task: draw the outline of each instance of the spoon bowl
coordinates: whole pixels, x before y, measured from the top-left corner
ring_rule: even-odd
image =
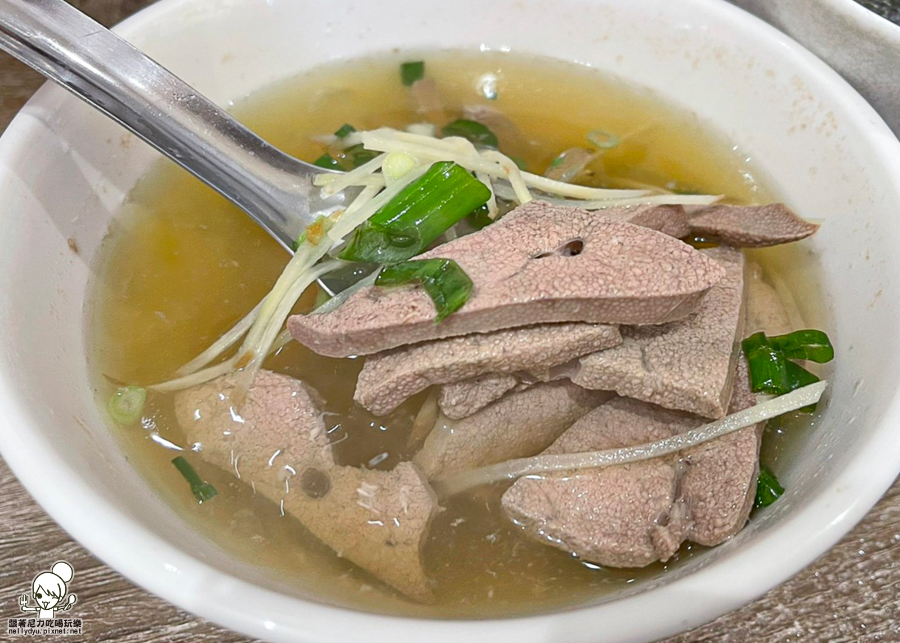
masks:
[[[291,253],[299,234],[320,215],[327,215],[345,206],[356,193],[351,189],[323,200],[312,186],[314,175],[333,172],[288,156],[253,133],[207,98],[133,46],[63,0],[0,0],[0,47],[116,121],[236,204]]]

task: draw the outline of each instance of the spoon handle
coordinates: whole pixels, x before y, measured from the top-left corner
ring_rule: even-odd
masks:
[[[238,205],[290,250],[294,238],[310,221],[311,176],[322,171],[285,154],[262,140],[202,95],[153,60],[63,0],[0,0],[0,48],[42,73],[115,120]]]

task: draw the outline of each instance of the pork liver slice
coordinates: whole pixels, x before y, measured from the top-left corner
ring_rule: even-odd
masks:
[[[722,416],[731,392],[732,364],[737,353],[742,321],[740,293],[744,290],[743,259],[739,251],[726,247],[703,250],[726,268],[726,278],[713,287],[698,311],[688,319],[656,327],[619,327],[624,340],[619,346],[587,356],[566,365],[530,371],[529,376],[542,381],[570,378],[585,388],[615,390],[620,394],[714,418]],[[514,388],[508,381],[507,388],[481,391],[477,396],[473,393],[474,383],[460,382],[454,385],[453,395],[470,401],[459,409],[451,408],[456,413],[472,413]],[[761,310],[764,304],[773,314],[784,312],[771,288],[761,283],[750,283],[749,296],[759,299],[757,309]],[[763,295],[776,301],[761,301]]]
[[[764,280],[761,266],[751,264],[750,268],[746,273],[747,313],[745,331],[746,336],[762,330],[769,336],[789,333],[796,329],[791,322],[791,316],[775,289]]]
[[[229,375],[177,394],[175,402],[176,414],[188,440],[203,445],[198,456],[227,471],[239,473],[239,477],[273,502],[282,503],[283,509],[338,553],[413,599],[426,602],[433,599],[421,560],[421,549],[431,520],[437,509],[437,499],[418,469],[410,463],[402,463],[391,471],[366,470],[335,465],[320,414],[305,384],[285,376],[261,370],[240,409],[232,405],[233,379]]]
[[[474,414],[461,420],[453,420],[440,416],[420,451],[412,460],[431,478],[512,458],[533,455],[545,448],[576,420],[610,397],[606,392],[589,391],[566,381],[540,384],[519,392],[514,392]]]
[[[518,386],[519,382],[515,375],[496,373],[490,373],[470,379],[441,386],[438,399],[438,404],[441,411],[448,419],[461,419],[473,414]]]
[[[468,335],[420,343],[383,352],[368,357],[357,381],[354,400],[376,415],[385,415],[393,410],[409,397],[433,385],[456,382],[488,373],[512,373],[517,371],[550,367],[567,362],[574,358],[617,345],[622,341],[617,327],[599,324],[564,323],[547,324]]]
[[[577,555],[586,560],[613,567],[641,567],[657,560],[667,560],[679,547],[687,531],[687,508],[679,496],[679,466],[676,459],[668,458],[593,470],[583,470],[568,474],[549,474],[542,478],[521,478],[503,494],[502,505],[508,515],[532,537]],[[633,399],[617,398],[593,410],[567,430],[545,453],[565,453],[600,450],[651,442],[694,427],[698,422],[685,414],[656,408]]]
[[[547,474],[542,478],[521,478],[503,494],[502,505],[507,514],[533,538],[593,562],[613,567],[638,567],[670,558],[686,539],[710,546],[719,544],[744,527],[755,497],[762,424],[742,429],[677,455],[642,462],[564,474]],[[682,412],[668,410],[630,398],[616,398],[584,416],[547,449],[545,453],[568,453],[607,449],[644,443],[696,428],[704,421]],[[746,367],[740,364],[736,378],[736,388],[730,411],[734,413],[755,403],[747,382]]]
[[[623,341],[621,345],[580,358],[577,363],[550,370],[550,379],[566,376],[585,388],[608,390],[668,408],[688,411],[705,417],[716,418],[724,416],[731,393],[731,377],[733,373],[743,324],[743,278],[744,258],[739,250],[725,247],[703,250],[704,254],[724,267],[726,276],[710,290],[697,312],[687,319],[659,326],[621,327]]]
[[[646,205],[632,207],[612,208],[598,211],[599,215],[609,220],[624,222],[658,231],[672,237],[681,239],[689,235],[691,231],[686,212],[684,207],[679,205]]]
[[[717,545],[744,527],[753,505],[759,468],[759,453],[764,422],[731,433],[689,450],[685,454],[685,460],[688,464],[682,483],[682,493],[690,499],[691,523],[688,539],[703,545]],[[738,364],[729,412],[733,413],[754,406],[756,401],[750,389],[746,360],[741,354]]]
[[[730,245],[737,247],[767,247],[800,240],[814,234],[819,226],[802,219],[784,204],[777,203],[768,205],[754,206],[717,205],[690,209],[688,220],[691,230],[694,234],[715,236]]]
[[[479,232],[454,240],[416,258],[453,258],[475,283],[472,297],[459,311],[436,324],[433,304],[420,286],[386,288],[375,286],[362,289],[331,313],[292,316],[287,324],[294,339],[321,354],[336,357],[372,353],[407,344],[453,336],[542,323],[569,322],[621,324],[658,324],[682,318],[694,311],[708,290],[724,276],[720,266],[683,242],[647,228],[609,220],[601,214],[575,208],[555,207],[543,202],[529,202]]]

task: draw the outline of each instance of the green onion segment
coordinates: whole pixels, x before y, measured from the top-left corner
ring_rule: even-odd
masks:
[[[785,490],[779,482],[774,474],[769,468],[764,465],[760,465],[755,503],[754,507],[766,507],[770,505],[782,495]]]
[[[352,238],[338,256],[345,260],[389,264],[404,261],[422,252],[443,233],[472,211],[486,203],[491,195],[490,190],[462,167],[452,162],[440,162],[431,166],[427,172],[404,188],[367,221],[354,231]]]
[[[344,138],[350,134],[357,131],[355,127],[348,123],[344,123],[339,129],[334,132],[334,135],[338,138]]]
[[[424,78],[425,72],[425,65],[424,61],[414,61],[410,62],[405,62],[400,65],[400,71],[401,81],[404,86],[410,86],[420,79]]]
[[[320,157],[313,161],[313,165],[326,169],[337,170],[343,170],[341,164],[328,153],[323,153]]]
[[[803,359],[813,361],[817,363],[825,363],[831,361],[834,357],[834,350],[827,335],[823,331],[811,329],[793,331],[785,335],[771,337],[767,340],[773,348],[780,351],[786,357],[790,359]]]
[[[315,166],[330,170],[347,171],[355,169],[377,157],[381,153],[365,149],[362,144],[358,144],[349,147],[341,151],[336,158],[327,152],[324,153],[313,162]],[[352,126],[344,125],[335,133],[338,134],[342,132],[347,128],[352,128]],[[348,130],[344,135],[344,137],[352,133]]]
[[[211,484],[201,479],[197,473],[187,460],[183,456],[178,456],[171,461],[189,484],[192,492],[200,504],[211,499],[218,493],[215,487]]]
[[[338,158],[333,157],[330,153],[325,152],[313,162],[313,165],[331,170],[344,171],[348,171],[360,166],[367,162],[379,154],[378,153],[367,150],[361,145],[354,145],[343,150],[338,154]],[[343,139],[357,131],[355,127],[349,123],[345,123],[333,133],[339,139]]]
[[[607,150],[615,148],[619,144],[620,140],[615,134],[601,129],[597,129],[589,132],[586,136],[587,140],[595,147],[602,150]]]
[[[818,377],[791,360],[798,359],[806,359],[820,363],[829,362],[834,356],[833,348],[826,334],[822,331],[809,329],[796,331],[785,335],[768,337],[762,332],[755,333],[742,341],[742,347],[748,363],[752,392],[781,395],[806,385],[819,381]],[[811,412],[815,407],[808,407],[800,410]]]
[[[133,424],[141,419],[148,392],[145,388],[137,386],[125,386],[117,389],[111,397],[108,403],[107,408],[114,421],[119,424],[125,426]]]
[[[387,266],[380,272],[375,282],[375,286],[396,286],[419,282],[434,303],[437,313],[435,321],[439,322],[463,306],[472,294],[473,282],[457,263],[450,259],[433,259],[409,261]]]
[[[477,208],[467,215],[467,220],[470,226],[476,230],[481,230],[495,221],[491,218],[489,209],[487,205],[484,205]]]
[[[441,133],[445,137],[458,136],[466,139],[477,146],[494,149],[499,148],[499,142],[497,136],[486,126],[476,121],[465,119],[458,119],[442,127]]]
[[[361,166],[379,156],[380,152],[365,149],[361,143],[347,148],[341,154],[342,164],[346,170],[355,169]]]

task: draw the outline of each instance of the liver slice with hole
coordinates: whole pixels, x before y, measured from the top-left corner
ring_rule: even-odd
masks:
[[[376,415],[385,415],[393,410],[409,397],[433,385],[460,381],[487,373],[505,373],[556,366],[581,356],[619,344],[622,339],[616,326],[598,324],[564,323],[560,324],[544,324],[521,328],[474,334],[420,343],[383,352],[368,357],[357,381],[354,400]]]
[[[767,247],[797,241],[814,234],[820,226],[802,219],[784,204],[778,203],[758,206],[715,205],[711,206],[688,208],[688,222],[692,233],[703,236],[713,236],[732,246],[739,247]]]
[[[621,395],[657,404],[666,408],[684,410],[709,418],[718,418],[724,416],[731,393],[731,379],[738,352],[744,317],[743,308],[743,281],[744,256],[739,250],[723,246],[702,251],[706,256],[724,268],[725,277],[712,288],[697,311],[687,319],[659,326],[621,327],[623,342],[618,346],[583,357],[574,364],[551,369],[550,378],[569,377],[577,384],[586,388],[614,391]]]
[[[574,554],[582,559],[612,567],[640,567],[672,557],[686,539],[709,546],[719,544],[741,529],[749,516],[755,494],[762,424],[740,430],[684,452],[681,457],[669,456],[632,464],[520,479],[503,494],[502,506],[511,519],[524,528],[527,534],[536,540]],[[570,453],[624,447],[653,441],[696,428],[705,421],[682,412],[671,411],[630,398],[616,398],[584,416],[560,437],[545,453]],[[745,368],[738,375],[739,384],[730,411],[735,412],[755,403],[747,384]]]
[[[605,392],[585,390],[567,381],[540,384],[520,392],[514,392],[474,414],[459,421],[440,416],[420,451],[412,460],[431,478],[512,458],[533,455],[545,448],[574,422],[610,396]]]
[[[621,395],[649,401],[668,408],[686,410],[706,417],[717,418],[723,416],[731,390],[731,375],[742,331],[742,294],[744,290],[744,259],[740,251],[724,246],[701,251],[725,267],[726,277],[710,290],[700,308],[687,319],[660,326],[619,327],[624,341],[617,346],[581,358],[565,365],[531,371],[523,375],[544,381],[568,378],[586,388],[615,391]],[[447,417],[465,417],[499,398],[509,390],[528,386],[528,378],[517,384],[503,379],[504,386],[481,387],[481,382],[464,381],[453,384],[447,395],[449,403],[445,409],[442,390],[440,404]],[[767,301],[763,302],[773,315],[782,311]],[[495,383],[489,375],[484,375],[485,381]],[[462,402],[454,406],[456,399]]]
[[[721,267],[686,244],[661,233],[635,225],[612,221],[600,214],[575,208],[555,207],[543,202],[530,202],[477,233],[451,241],[417,258],[453,258],[474,281],[473,295],[461,309],[436,325],[434,307],[420,285],[388,288],[373,286],[358,291],[336,310],[321,315],[295,315],[287,323],[293,338],[319,353],[337,357],[378,352],[406,344],[448,337],[541,323],[572,322],[620,324],[657,324],[683,318],[697,308],[706,292],[724,276]]]
[[[314,535],[341,555],[411,598],[425,602],[433,599],[421,560],[421,549],[431,521],[438,508],[435,496],[419,470],[411,463],[401,463],[392,471],[367,470],[336,465],[321,416],[307,387],[299,380],[261,370],[240,409],[230,401],[235,386],[230,375],[176,394],[175,413],[188,441],[203,446],[197,456],[237,476],[303,524]]]

